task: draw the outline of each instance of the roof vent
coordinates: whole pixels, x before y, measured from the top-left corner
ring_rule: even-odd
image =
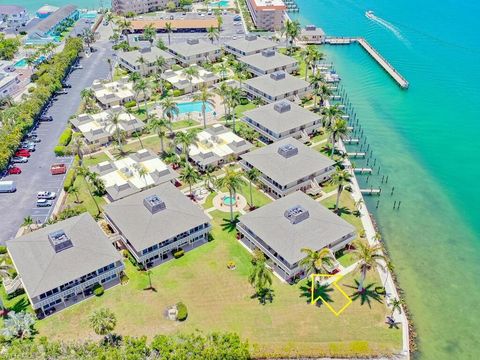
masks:
[[[137,153],[138,158],[143,159],[144,159],[150,156],[151,155],[149,151],[146,149],[141,149],[143,150],[139,150]]]
[[[187,39],[187,44],[192,45],[199,44],[199,39],[189,38],[191,39]]]
[[[290,208],[285,211],[284,215],[291,223],[292,224],[297,224],[309,218],[309,212],[305,208],[300,205],[297,205]]]
[[[157,195],[153,194],[154,195],[147,196],[143,201],[144,206],[153,214],[154,214],[165,209],[166,209],[166,205],[164,201]]]
[[[49,241],[56,253],[58,253],[69,248],[73,247],[73,243],[63,230],[62,231],[61,229],[54,232],[48,234]]]
[[[280,80],[285,79],[285,72],[281,71],[277,71],[270,74],[270,76],[273,80],[277,81]]]
[[[271,49],[267,49],[267,50],[262,51],[262,55],[265,57],[271,57],[275,56],[275,50]]]
[[[249,41],[253,41],[257,40],[258,36],[254,34],[249,34],[245,35],[245,40]]]
[[[316,26],[314,25],[307,25],[305,28],[305,30],[310,31],[312,31],[316,30]]]
[[[278,149],[278,153],[283,156],[283,157],[288,159],[289,158],[298,154],[298,148],[291,144],[287,144],[280,146]]]
[[[146,53],[151,53],[152,51],[151,47],[142,47],[144,48],[140,48],[139,51],[139,52],[143,54]]]
[[[275,110],[279,113],[284,113],[291,110],[291,104],[287,101],[281,101],[274,104],[274,110]]]

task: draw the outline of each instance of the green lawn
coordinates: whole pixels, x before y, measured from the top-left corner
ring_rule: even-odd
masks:
[[[104,152],[100,152],[95,154],[87,156],[84,156],[83,160],[83,164],[87,167],[89,167],[98,164],[98,163],[110,160],[110,159],[107,154],[104,153]]]
[[[197,126],[201,125],[200,122],[199,122],[195,120],[191,119],[189,120],[182,120],[173,122],[172,127],[173,130],[177,130],[182,129],[188,127]]]
[[[238,105],[235,109],[236,118],[239,119],[242,117],[243,117],[243,113],[248,110],[251,110],[257,107],[253,102],[250,102],[245,105]]]
[[[107,307],[117,315],[116,333],[135,336],[146,335],[150,338],[159,333],[192,332],[195,328],[204,331],[235,331],[250,342],[253,354],[258,357],[319,356],[367,356],[397,352],[401,345],[401,330],[388,328],[384,323],[386,309],[383,303],[377,302],[370,291],[364,299],[357,299],[337,318],[324,305],[314,306],[309,304],[309,289],[304,281],[292,286],[280,282],[277,278],[273,276],[274,301],[261,306],[256,298],[252,298],[253,291],[247,280],[250,267],[250,255],[235,238],[235,231],[224,222],[228,214],[213,210],[213,240],[190,252],[180,259],[171,261],[154,268],[151,276],[156,292],[145,290],[148,283],[147,276],[127,264],[128,283],[109,290],[101,297],[87,300],[38,323],[39,336],[70,340],[96,338],[88,324],[88,315],[98,307]],[[163,315],[165,308],[179,301],[183,301],[188,306],[189,316],[185,322],[179,323],[168,320]],[[341,308],[345,301],[336,290],[328,288],[324,292],[334,308]],[[349,295],[354,292],[355,285],[350,275],[339,282]],[[373,271],[365,283],[374,287],[380,281]],[[226,266],[231,259],[236,263],[236,270],[228,270]]]
[[[363,226],[360,217],[356,216],[356,211],[355,203],[353,199],[348,191],[345,190],[341,193],[339,206],[341,219],[342,218],[347,221],[356,227],[358,233],[363,230]],[[323,200],[320,203],[332,210],[335,208],[336,199],[337,195],[335,194]]]
[[[123,152],[126,154],[121,155],[119,150],[115,147],[110,149],[111,154],[116,158],[119,158],[142,149],[142,144],[144,148],[149,149],[157,153],[161,153],[161,144],[159,136],[149,136],[141,138],[141,144],[139,140],[134,140],[123,146]],[[165,137],[164,142],[165,149],[168,148],[169,141]]]

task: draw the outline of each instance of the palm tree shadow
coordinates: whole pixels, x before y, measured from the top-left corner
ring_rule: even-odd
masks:
[[[223,231],[232,232],[236,230],[236,225],[238,222],[239,215],[235,215],[233,221],[229,221],[231,220],[228,218],[224,218],[222,219],[223,221],[221,225]]]
[[[365,286],[362,292],[357,291],[359,284],[358,280],[354,280],[356,285],[343,285],[350,288],[355,289],[354,293],[349,296],[354,301],[360,300],[360,304],[363,305],[366,303],[371,309],[371,304],[372,300],[376,301],[379,303],[383,303],[382,296],[375,292],[375,283],[371,283]]]
[[[352,211],[348,208],[344,206],[339,206],[338,210],[336,212],[338,216],[347,215],[353,214],[352,213]],[[335,209],[335,204],[334,204],[328,208],[331,210],[334,211]]]
[[[10,312],[11,311],[13,311],[16,313],[24,311],[29,307],[29,303],[27,299],[23,297],[24,298],[19,299],[13,306],[9,307]]]
[[[125,150],[121,151],[116,151],[112,154],[115,159],[117,160],[121,158],[129,155],[133,153],[133,151],[131,150]]]
[[[314,290],[313,299],[316,300],[316,305],[320,307],[323,303],[323,301],[329,303],[333,302],[332,298],[330,293],[335,290],[329,286],[331,285],[321,285],[317,284]],[[311,286],[311,279],[304,284],[300,286],[300,297],[306,298],[306,303],[310,304],[312,299]]]
[[[268,303],[272,303],[275,296],[274,290],[272,289],[270,289],[266,288],[268,289],[263,289],[260,293],[256,293],[252,294],[250,298],[253,299],[257,298],[259,302],[261,305],[265,305]]]

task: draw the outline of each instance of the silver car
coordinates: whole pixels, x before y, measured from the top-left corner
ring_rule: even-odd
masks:
[[[17,157],[13,157],[11,161],[13,162],[11,163],[26,163],[28,162],[28,158],[26,157],[19,156]]]
[[[43,199],[38,199],[36,203],[36,206],[39,207],[50,207],[52,206],[52,202],[51,200]]]

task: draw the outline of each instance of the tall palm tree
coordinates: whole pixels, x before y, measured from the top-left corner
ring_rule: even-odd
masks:
[[[186,130],[188,131],[180,131],[175,134],[175,138],[174,140],[176,144],[180,144],[182,149],[182,151],[185,156],[187,163],[189,159],[189,148],[194,142],[196,138],[196,132],[191,130]]]
[[[162,50],[166,50],[167,46],[166,48],[164,41],[160,38],[158,38],[156,43],[156,47],[157,47]]]
[[[219,73],[221,77],[221,80],[225,80],[226,77],[228,72],[228,66],[224,63],[226,62],[221,62],[219,66]]]
[[[317,91],[315,96],[318,96],[320,99],[320,105],[322,106],[325,104],[326,100],[330,98],[330,97],[333,93],[329,86],[326,83],[322,82],[320,82],[318,87],[318,91]]]
[[[130,21],[125,18],[121,18],[117,23],[118,26],[121,32],[124,33],[131,29],[132,25],[131,21]]]
[[[301,26],[298,20],[290,21],[292,20],[289,20],[285,21],[284,26],[282,30],[282,35],[285,35],[287,44],[287,48],[288,52],[290,52],[293,45],[293,42],[297,39],[301,32]]]
[[[222,99],[222,104],[224,105],[224,109],[225,117],[227,120],[230,115],[229,100],[229,95],[231,91],[231,87],[229,86],[224,82],[223,82],[214,90]]]
[[[121,122],[120,118],[120,114],[117,112],[109,112],[108,117],[109,122],[111,122],[115,129],[115,139],[120,153],[123,153],[123,148],[121,132],[120,123]]]
[[[22,226],[27,227],[30,232],[32,230],[31,227],[33,224],[33,220],[31,216],[26,216],[28,217],[25,217],[23,221]]]
[[[354,248],[351,253],[353,258],[358,264],[357,269],[361,274],[361,278],[358,287],[357,291],[362,292],[364,288],[363,286],[368,271],[375,266],[384,267],[383,264],[386,260],[386,258],[381,252],[381,244],[377,244],[371,245],[365,241],[357,240],[353,242]]]
[[[165,152],[164,143],[164,139],[166,135],[165,128],[167,127],[167,123],[165,119],[161,119],[156,117],[151,117],[148,123],[148,128],[155,133],[156,133],[160,140],[161,148],[161,153],[164,154]]]
[[[75,197],[75,202],[76,204],[80,203],[79,196],[79,192],[80,192],[77,186],[70,186],[67,191],[68,194],[76,196]]]
[[[206,107],[207,103],[214,103],[214,99],[213,101],[214,96],[212,92],[210,92],[206,84],[204,84],[198,93],[194,94],[193,98],[195,101],[199,101],[202,102],[202,110],[203,124],[205,129],[207,127],[206,120]]]
[[[330,134],[332,144],[331,155],[332,160],[334,155],[335,150],[335,146],[338,140],[343,139],[345,139],[348,135],[350,131],[349,130],[347,121],[343,119],[339,118],[338,118],[333,121],[333,123],[326,129],[328,134]]]
[[[162,76],[165,67],[167,63],[165,59],[161,56],[157,56],[155,59],[154,63],[156,68],[156,72],[158,73],[160,81],[159,81],[161,93],[162,96],[163,94],[163,83],[161,79],[161,74]]]
[[[146,59],[142,56],[140,56],[136,61],[137,64],[139,64],[142,76],[143,75],[145,75],[145,69]]]
[[[214,40],[218,40],[219,38],[220,37],[218,28],[216,27],[211,26],[211,27],[207,29],[207,37],[211,42],[213,45]]]
[[[180,174],[180,180],[188,184],[189,188],[190,196],[194,197],[193,196],[192,189],[192,185],[194,184],[201,179],[200,175],[197,170],[187,163],[185,167],[183,169]]]
[[[308,71],[311,66],[312,68],[320,56],[320,53],[315,45],[308,45],[303,49],[301,50],[300,54],[302,59],[303,59],[305,66],[305,81],[307,81],[308,77]]]
[[[144,79],[142,77],[134,86],[134,90],[139,93],[141,92],[143,95],[143,99],[144,101],[145,111],[148,118],[149,111],[148,113],[148,107],[147,103],[148,93],[150,87],[148,82]]]
[[[207,166],[204,172],[204,177],[205,187],[212,192],[215,185],[217,182],[217,178],[214,174],[214,169],[211,165]]]
[[[153,24],[151,23],[144,27],[143,34],[144,39],[148,41],[149,41],[151,47],[156,37],[156,30]]]
[[[80,165],[77,169],[77,173],[81,176],[83,177],[87,190],[95,205],[97,210],[97,216],[100,215],[101,211],[97,201],[92,191],[91,187],[92,181],[94,177],[92,173],[85,167]]]
[[[94,311],[89,317],[89,321],[90,325],[93,330],[97,335],[101,335],[107,337],[109,337],[111,333],[114,329],[117,322],[115,314],[107,308],[101,308]]]
[[[8,339],[16,338],[23,339],[30,337],[33,333],[32,328],[35,322],[35,318],[33,314],[25,311],[19,312],[11,311],[4,320],[3,327],[0,333]]]
[[[329,179],[329,183],[337,187],[337,195],[335,207],[335,212],[338,212],[339,202],[341,194],[342,190],[343,192],[344,187],[350,184],[352,175],[346,170],[338,168],[337,168],[335,172],[336,173],[333,173],[330,180]]]
[[[193,91],[193,79],[199,77],[199,71],[197,66],[195,65],[191,65],[193,66],[188,66],[187,68],[183,69],[182,74],[186,77],[190,84],[190,87],[192,93]]]
[[[171,134],[173,134],[172,125],[174,117],[175,118],[178,116],[180,111],[178,107],[176,102],[170,97],[165,97],[160,103],[160,104],[162,108],[162,114],[163,116],[168,118],[169,122],[170,123],[168,123]]]
[[[241,89],[239,88],[231,88],[228,99],[229,105],[232,111],[231,112],[233,128],[233,132],[236,133],[236,127],[235,123],[236,117],[236,113],[235,109],[240,103],[243,93]]]
[[[272,273],[270,269],[266,265],[266,259],[263,253],[257,248],[254,252],[251,262],[252,266],[248,279],[249,279],[249,283],[253,286],[256,292],[257,296],[262,296],[272,283]]]
[[[328,273],[327,267],[333,265],[333,259],[329,249],[325,248],[318,251],[307,248],[302,248],[301,252],[307,254],[298,264],[303,267],[307,274],[308,275],[313,274]]]
[[[128,80],[134,84],[138,83],[142,78],[140,74],[136,72],[131,72],[128,77]]]
[[[323,109],[323,126],[326,127],[330,126],[334,121],[336,118],[340,118],[343,113],[343,111],[337,106],[339,105],[332,105],[334,106],[330,106]]]
[[[168,40],[168,44],[171,45],[171,34],[173,31],[173,27],[171,23],[169,22],[168,21],[165,25],[165,30],[167,33]]]
[[[257,181],[260,176],[260,172],[258,169],[254,168],[251,169],[245,172],[246,177],[249,181],[250,202],[250,207],[253,208],[254,206],[253,198],[253,194],[252,183]]]
[[[145,188],[148,185],[146,176],[149,174],[148,170],[144,167],[143,166],[138,169],[138,175],[143,179],[145,183]]]
[[[83,156],[85,147],[85,143],[82,137],[80,136],[74,136],[72,140],[71,145],[74,150],[74,154],[79,157],[79,165],[81,166],[83,162]]]
[[[389,304],[391,307],[391,316],[392,318],[396,310],[400,315],[402,312],[403,299],[395,298],[391,300]]]
[[[319,89],[321,85],[324,78],[323,74],[320,72],[318,72],[314,74],[309,78],[309,84],[313,87],[314,103],[315,108],[317,105],[317,97],[319,94]]]
[[[249,75],[248,68],[247,64],[243,62],[237,62],[234,68],[234,72],[237,77],[239,81],[239,85],[240,89],[242,88],[243,80],[245,80],[247,79]]]
[[[242,186],[246,185],[246,184],[242,177],[240,173],[236,172],[233,168],[229,167],[225,169],[225,175],[218,180],[218,188],[228,188],[230,198],[233,199],[236,197],[236,193],[238,189]],[[234,222],[233,209],[233,201],[230,201],[230,222],[232,223]]]

